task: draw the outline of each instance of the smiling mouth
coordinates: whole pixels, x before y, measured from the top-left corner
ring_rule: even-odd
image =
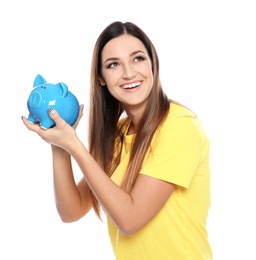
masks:
[[[135,82],[135,83],[124,85],[121,87],[124,89],[132,89],[137,87],[141,85],[141,82]]]

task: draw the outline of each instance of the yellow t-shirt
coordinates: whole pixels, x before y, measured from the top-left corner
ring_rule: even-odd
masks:
[[[153,149],[147,155],[145,159],[140,173],[173,183],[177,185],[167,202],[156,216],[143,228],[130,236],[123,236],[118,230],[109,217],[108,219],[108,226],[109,234],[113,249],[117,260],[208,260],[212,259],[212,252],[207,237],[206,223],[210,204],[210,177],[209,154],[209,141],[203,129],[199,120],[190,110],[175,103],[171,103],[170,110],[167,118],[160,130],[154,137],[151,144]],[[129,160],[129,153],[132,143],[132,135],[125,135],[121,161],[111,178],[119,186],[122,179]]]

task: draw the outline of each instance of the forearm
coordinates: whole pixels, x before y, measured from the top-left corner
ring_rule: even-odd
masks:
[[[123,235],[130,235],[137,231],[147,224],[157,214],[167,201],[175,188],[175,185],[166,181],[141,174],[138,175],[134,186],[130,194],[126,192],[112,181],[86,149],[81,141],[75,136],[67,141],[69,142],[65,147],[68,152],[77,162],[84,176],[86,182],[107,214],[112,220]]]
[[[125,223],[130,222],[127,220],[131,215],[131,210],[133,207],[133,202],[131,196],[114,183],[99,166],[80,141],[76,140],[75,139],[74,144],[70,149],[69,152],[77,162],[81,169],[90,188],[104,209],[107,213],[121,230]]]
[[[89,195],[89,189],[87,188],[88,191],[86,195],[86,188],[82,195],[80,190],[74,179],[70,155],[64,150],[58,147],[52,145],[53,171],[53,178],[55,197],[56,206],[59,214],[61,218],[64,222],[70,222],[75,221],[79,219],[90,210],[91,206]]]

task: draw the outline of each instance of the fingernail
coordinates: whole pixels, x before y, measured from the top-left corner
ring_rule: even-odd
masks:
[[[54,114],[55,112],[55,110],[51,107],[48,108],[48,113],[50,114]]]

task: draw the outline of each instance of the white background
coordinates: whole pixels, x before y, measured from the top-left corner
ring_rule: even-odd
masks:
[[[55,208],[52,180],[51,158],[50,147],[35,134],[27,131],[20,119],[22,115],[28,116],[26,102],[36,75],[41,73],[50,83],[65,82],[69,88],[87,108],[89,88],[89,73],[93,47],[99,33],[110,23],[116,20],[135,22],[148,34],[157,49],[160,60],[160,73],[163,85],[170,98],[178,100],[196,112],[201,119],[211,141],[212,191],[212,205],[209,213],[208,230],[215,260],[244,259],[256,259],[255,242],[256,224],[255,154],[256,141],[255,136],[256,36],[256,11],[253,1],[219,1],[148,1],[144,0],[116,1],[75,1],[4,0],[0,4],[0,42],[1,118],[0,227],[0,260],[87,259],[113,259],[105,222],[100,222],[92,212],[76,223],[66,224],[62,223]],[[81,139],[86,143],[87,135],[87,110],[77,131]],[[80,179],[79,169],[75,166],[76,177]]]

